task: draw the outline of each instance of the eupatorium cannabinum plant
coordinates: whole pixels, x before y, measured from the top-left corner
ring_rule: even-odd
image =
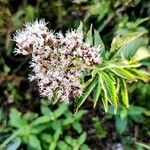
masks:
[[[16,43],[15,54],[21,54],[25,55],[32,54],[32,60],[30,63],[30,67],[32,68],[33,72],[29,77],[31,81],[36,80],[38,84],[40,95],[46,97],[51,100],[55,102],[59,100],[69,103],[70,101],[75,100],[77,110],[84,102],[93,90],[94,92],[93,100],[94,102],[94,108],[97,104],[97,102],[100,96],[105,110],[107,113],[108,106],[108,102],[114,106],[114,110],[117,111],[118,100],[121,99],[124,104],[128,107],[127,82],[138,81],[136,80],[141,79],[146,82],[149,78],[147,73],[137,69],[141,64],[137,61],[131,59],[136,52],[136,51],[130,55],[130,59],[126,54],[126,51],[124,50],[124,46],[128,46],[129,43],[141,37],[144,33],[131,33],[113,41],[110,50],[110,52],[106,51],[98,32],[94,29],[94,36],[91,28],[85,36],[83,36],[82,23],[80,25],[78,29],[68,30],[64,35],[60,32],[57,33],[53,31],[51,31],[46,27],[47,23],[43,20],[37,20],[34,22],[28,23],[24,25],[24,29],[16,31],[14,35],[13,39]]]

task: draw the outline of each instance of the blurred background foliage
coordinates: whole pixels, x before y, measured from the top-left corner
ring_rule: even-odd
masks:
[[[25,126],[31,126],[31,122],[36,122],[41,117],[47,117],[48,114],[52,114],[61,108],[64,108],[64,112],[58,111],[58,117],[52,119],[50,125],[45,122],[39,127],[35,128],[35,131],[26,130],[32,134],[25,135],[24,133],[17,136],[11,144],[6,141],[7,149],[12,150],[18,147],[21,147],[17,149],[43,149],[47,150],[60,149],[64,150],[68,149],[72,150],[73,149],[116,150],[123,150],[121,149],[133,150],[137,149],[139,150],[150,149],[150,87],[149,83],[143,83],[141,82],[129,85],[129,98],[130,106],[128,110],[126,107],[120,106],[115,116],[110,106],[108,113],[106,114],[101,110],[101,106],[97,106],[94,110],[90,98],[83,106],[86,111],[81,110],[78,119],[74,119],[72,114],[73,110],[73,105],[68,108],[64,106],[53,106],[48,104],[44,104],[45,100],[41,99],[38,94],[36,84],[34,83],[29,83],[27,74],[31,71],[28,68],[30,57],[16,56],[13,54],[14,44],[11,40],[13,34],[16,29],[21,28],[24,23],[39,18],[46,18],[44,19],[50,23],[48,25],[50,29],[58,31],[61,30],[64,32],[71,28],[77,28],[81,20],[84,24],[85,30],[88,30],[92,24],[95,29],[99,32],[104,42],[107,50],[108,48],[109,50],[113,37],[119,37],[128,33],[139,31],[148,32],[148,37],[144,38],[139,38],[136,44],[140,44],[141,52],[137,55],[144,55],[145,49],[150,51],[150,40],[149,36],[150,24],[150,0],[19,0],[0,0],[0,143],[1,143],[12,134],[12,131]],[[149,72],[150,61],[150,57],[141,62]],[[2,145],[0,149],[6,149]],[[20,140],[24,143],[20,145]],[[66,121],[66,125],[64,125],[64,120]]]

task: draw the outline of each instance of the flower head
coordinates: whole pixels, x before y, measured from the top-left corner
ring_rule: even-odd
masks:
[[[49,31],[44,20],[41,20],[30,23],[25,24],[25,29],[17,31],[13,39],[16,43],[17,48],[15,49],[15,53],[26,55],[30,53],[32,54],[32,59],[30,67],[33,69],[33,75],[29,75],[31,80],[37,80],[39,88],[40,95],[44,96],[49,98],[47,99],[59,99],[68,103],[72,99],[77,97],[81,95],[83,90],[83,86],[80,82],[80,78],[82,75],[82,73],[85,69],[85,67],[101,63],[100,54],[100,49],[93,47],[91,47],[88,43],[84,42],[84,36],[75,30],[68,31],[64,36],[62,33],[54,33],[53,31]]]

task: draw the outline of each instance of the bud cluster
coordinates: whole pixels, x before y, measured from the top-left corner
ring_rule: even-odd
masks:
[[[68,103],[70,99],[73,99],[81,95],[83,91],[83,87],[80,82],[80,78],[86,66],[90,66],[101,63],[100,54],[100,48],[91,47],[88,43],[84,42],[83,35],[75,30],[68,31],[64,36],[62,33],[54,33],[53,31],[49,31],[44,20],[41,20],[30,23],[25,24],[25,28],[22,31],[18,30],[14,36],[13,39],[16,43],[17,48],[15,49],[15,53],[20,54],[26,55],[28,54],[32,54],[32,60],[30,65],[33,69],[33,75],[30,75],[30,80],[37,80],[39,88],[40,94],[45,97],[48,97],[48,99],[58,99],[64,101]]]

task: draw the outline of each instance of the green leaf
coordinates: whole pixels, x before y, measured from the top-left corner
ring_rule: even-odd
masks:
[[[127,118],[122,119],[118,116],[116,116],[115,125],[116,125],[116,129],[119,134],[122,134],[125,130],[127,126]]]
[[[102,97],[102,101],[104,108],[105,112],[108,112],[108,98],[107,100],[105,93],[103,99]]]
[[[91,82],[87,88],[86,88],[84,93],[83,94],[77,101],[77,107],[75,113],[79,112],[78,111],[78,110],[85,101],[90,94],[93,90],[97,82],[94,78],[92,82],[91,80]]]
[[[120,86],[121,94],[122,101],[126,107],[129,107],[129,103],[128,96],[127,86],[126,82],[122,79],[120,79],[120,84],[121,88]]]
[[[83,34],[83,23],[81,21],[80,24],[78,28],[77,29],[77,33],[84,35]]]
[[[82,144],[80,148],[82,150],[89,150],[91,149],[87,146],[89,145],[83,144]]]
[[[131,73],[135,75],[136,77],[137,78],[144,81],[145,82],[149,81],[150,79],[150,74],[147,72],[143,70],[139,70],[132,68],[133,69],[128,69]]]
[[[29,121],[33,121],[34,119],[38,117],[38,114],[33,112],[29,112],[31,111],[27,112],[27,113],[23,115],[23,118]]]
[[[42,150],[40,142],[38,138],[34,135],[30,135],[29,138],[29,144],[28,142],[30,149],[31,150]]]
[[[117,110],[117,90],[115,84],[114,86],[114,82],[110,76],[104,72],[100,72],[99,74],[100,78],[101,86],[104,92],[105,97],[104,99],[105,101],[102,102],[105,102],[106,106],[107,106],[106,100],[109,100],[108,101],[113,104],[115,113]],[[105,100],[105,99],[105,98],[107,99]]]
[[[92,47],[93,43],[92,30],[92,24],[90,28],[90,29],[87,33],[86,38],[86,42],[90,44]]]
[[[67,118],[62,122],[63,126],[66,126],[73,123],[74,122],[74,118],[70,117],[68,118]]]
[[[132,60],[136,61],[140,61],[149,57],[150,57],[150,49],[149,49],[145,47],[140,47],[136,52],[132,59]]]
[[[76,123],[75,121],[72,125],[75,131],[76,129],[77,133],[81,134],[80,133],[82,132],[82,128],[80,123],[76,121]]]
[[[17,150],[21,144],[21,139],[19,138],[17,138],[14,142],[8,145],[7,150]]]
[[[86,132],[82,133],[78,139],[78,144],[80,145],[84,143],[86,139],[86,133],[84,133]]]
[[[121,107],[121,108],[118,112],[118,114],[121,119],[125,119],[128,115],[128,109],[125,107]]]
[[[150,57],[147,58],[143,59],[140,61],[140,63],[141,65],[149,67],[150,65]]]
[[[115,67],[117,68],[111,68],[110,71],[111,71],[118,76],[124,79],[131,80],[136,80],[136,77],[134,75],[124,68],[119,68]]]
[[[36,126],[40,124],[47,123],[58,118],[59,117],[63,114],[64,114],[64,113],[67,109],[67,105],[65,104],[61,104],[63,105],[60,105],[58,109],[53,112],[53,114],[51,111],[50,115],[42,116],[33,121],[31,125],[34,126]]]
[[[146,46],[148,43],[148,39],[140,37],[141,38],[138,38],[134,40],[133,41],[128,43],[128,44],[121,47],[116,54],[117,55],[119,55],[123,58],[127,59],[131,59],[135,54],[138,49],[142,46]]]
[[[140,115],[145,112],[145,108],[137,106],[131,105],[130,106],[128,112],[129,115],[132,116],[136,115]]]
[[[65,136],[65,140],[67,144],[72,145],[73,140],[71,136]]]
[[[21,114],[17,109],[13,108],[12,108],[10,112],[10,117],[9,115],[10,119],[9,124],[14,127],[18,128],[22,128],[20,127],[27,125],[27,120],[24,119],[21,115]]]
[[[59,108],[56,110],[55,110],[53,114],[54,114],[55,119],[59,117],[66,112],[68,108],[67,109],[67,105],[63,103],[64,104],[59,105]]]
[[[62,126],[62,124],[60,120],[57,119],[55,120],[51,123],[52,128],[56,131],[57,130],[61,130]]]
[[[100,82],[100,78],[98,76],[98,82],[96,86],[96,87],[93,98],[94,103],[94,107],[93,105],[94,109],[96,106],[101,93],[101,87]]]
[[[57,146],[59,150],[69,150],[69,146],[63,141],[58,141]]]
[[[102,52],[104,52],[105,48],[104,44],[100,36],[98,31],[96,30],[94,30],[94,45],[95,47],[99,47],[100,48]]]
[[[86,114],[87,111],[85,110],[81,110],[79,111],[78,111],[74,117],[76,121],[77,119],[77,121],[81,120],[83,115]]]
[[[117,39],[113,39],[111,46],[110,52],[111,51],[112,52],[117,50],[123,46],[127,45],[130,41],[131,42],[136,39],[143,35],[144,33],[137,32],[135,33],[130,33],[123,36]]]
[[[54,141],[50,143],[49,148],[48,150],[55,150],[57,143]]]
[[[150,145],[138,142],[136,142],[134,143],[148,150],[150,150]]]
[[[32,127],[31,129],[31,133],[34,134],[39,134],[40,133],[44,130],[48,128],[49,128],[50,124],[48,123],[44,123],[46,124],[40,124]]]
[[[59,129],[55,131],[53,138],[54,141],[57,142],[59,138],[59,137],[61,134],[61,130]]]
[[[54,114],[53,116],[52,112],[50,116],[42,116],[33,121],[31,125],[34,126],[40,125],[41,124],[46,123],[51,121],[51,118],[54,118]]]
[[[48,115],[52,112],[51,111],[48,107],[49,106],[41,105],[41,113],[44,115]]]
[[[52,142],[52,135],[51,135],[47,133],[42,133],[41,135],[40,133],[40,138],[44,141],[48,143]]]

